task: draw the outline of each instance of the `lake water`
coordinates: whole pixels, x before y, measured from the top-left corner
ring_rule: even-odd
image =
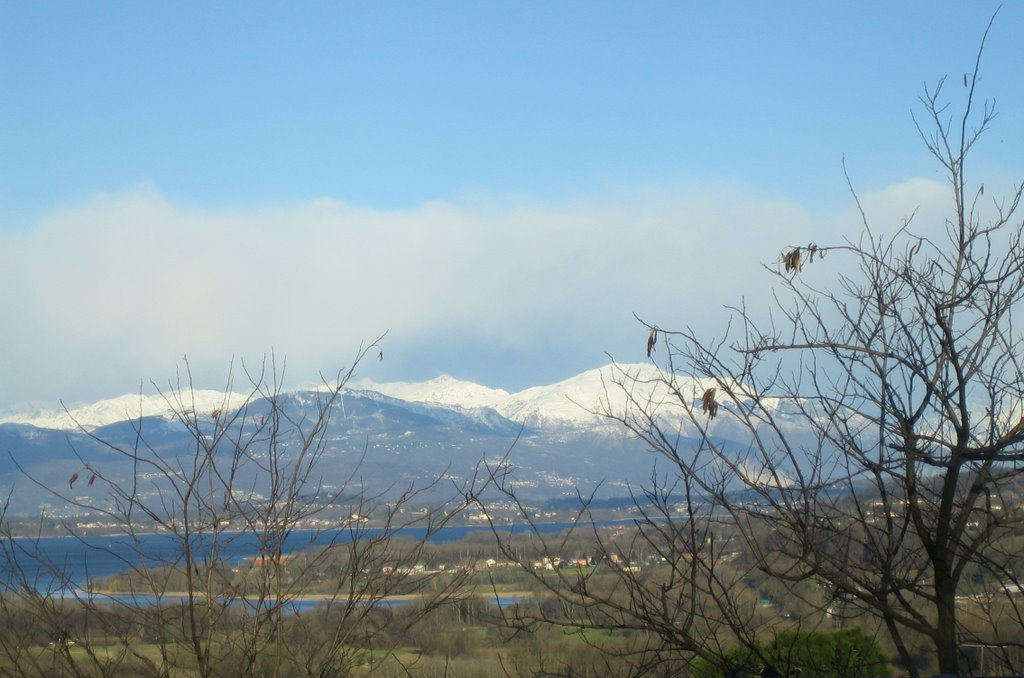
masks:
[[[165,605],[188,604],[187,596],[164,595],[160,597],[144,594],[93,594],[79,590],[65,590],[61,595],[68,598],[74,598],[101,605],[107,604],[121,606],[140,607],[153,606],[158,604]],[[283,606],[287,613],[302,613],[346,604],[344,596],[333,602],[317,598],[290,597]],[[509,607],[525,602],[527,598],[520,596],[488,596],[487,601],[500,607]],[[382,598],[373,602],[374,606],[399,607],[409,604],[412,600],[408,598]],[[232,606],[243,606],[250,612],[256,609],[257,602],[238,598],[231,601]]]
[[[133,536],[111,536],[20,538],[0,540],[0,589],[16,589],[27,586],[37,591],[59,594],[69,589],[79,589],[91,581],[95,581],[142,566],[157,567],[182,563],[182,543],[178,537],[165,534],[146,534]],[[354,538],[370,538],[381,535],[377,528],[362,528],[354,530],[346,529],[327,531],[298,530],[291,533],[283,545],[283,552],[288,554],[348,541]],[[234,565],[251,559],[261,552],[260,538],[257,534],[222,532],[218,537],[219,560]],[[453,526],[440,529],[431,536],[431,543],[448,543],[458,541],[476,533],[487,533],[490,528],[483,526]],[[422,540],[427,533],[424,528],[401,528],[393,531],[395,537]],[[198,534],[190,546],[200,559],[210,551],[209,538],[203,539]],[[573,527],[571,523],[536,525],[538,530],[546,533],[562,531]],[[524,533],[532,529],[527,524],[499,527],[504,534]]]

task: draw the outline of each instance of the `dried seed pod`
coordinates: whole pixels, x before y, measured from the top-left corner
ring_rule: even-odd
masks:
[[[783,255],[783,262],[786,273],[793,271],[799,273],[802,265],[801,254],[801,248],[797,247],[787,252]]]
[[[717,414],[718,404],[715,399],[716,388],[707,388],[702,397],[702,411],[706,412],[710,419],[714,419]]]
[[[815,257],[824,258],[825,253],[825,249],[818,247],[815,242],[811,242],[804,248],[796,247],[782,254],[782,260],[785,271],[790,272],[800,273],[804,263],[813,263]]]

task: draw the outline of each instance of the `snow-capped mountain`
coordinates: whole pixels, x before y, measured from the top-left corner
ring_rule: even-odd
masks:
[[[553,385],[533,387],[511,395],[496,408],[505,416],[529,426],[545,429],[567,429],[598,426],[619,426],[607,419],[607,414],[623,412],[626,405],[626,393],[620,385],[625,378],[636,381],[646,398],[656,390],[656,382],[661,373],[652,365],[640,364],[636,365],[611,365],[587,371]]]
[[[489,408],[510,420],[531,428],[545,430],[568,430],[612,425],[603,414],[610,412],[621,412],[626,404],[626,393],[620,385],[624,380],[632,383],[633,395],[642,399],[666,395],[665,389],[658,381],[662,373],[654,366],[649,364],[616,364],[590,370],[554,384],[533,387],[514,393],[444,376],[422,383],[393,382],[381,384],[365,381],[359,384],[363,388],[406,401],[452,406],[468,410]]]
[[[460,380],[447,375],[443,375],[424,382],[391,382],[380,384],[367,380],[362,380],[355,383],[355,387],[410,402],[429,403],[470,409],[484,407],[496,408],[510,396],[506,390],[492,388],[467,381]]]
[[[93,429],[146,416],[172,417],[174,411],[193,411],[199,413],[209,413],[219,409],[224,410],[242,404],[247,397],[243,394],[211,390],[195,390],[189,391],[170,391],[154,394],[129,394],[67,409],[51,410],[39,410],[10,415],[0,418],[0,423],[25,424],[41,428],[63,430]]]
[[[664,463],[608,413],[622,418],[638,411],[653,413],[677,434],[682,446],[698,434],[682,414],[678,396],[698,402],[706,384],[681,378],[667,388],[663,374],[653,365],[614,364],[585,372],[555,384],[539,386],[513,393],[445,376],[421,383],[353,381],[334,401],[320,388],[280,393],[273,404],[259,395],[206,391],[124,396],[60,412],[37,412],[7,417],[0,422],[0,494],[10,495],[17,510],[31,512],[48,503],[46,487],[68,487],[68,478],[84,469],[101,469],[104,478],[132,478],[134,450],[142,449],[165,460],[195,453],[196,445],[218,427],[228,427],[227,435],[215,438],[227,446],[249,438],[245,432],[258,430],[273,412],[282,413],[285,427],[317,421],[326,403],[330,403],[318,471],[326,478],[350,478],[355,468],[365,492],[384,496],[403,487],[427,485],[443,477],[456,483],[477,477],[482,459],[514,468],[514,483],[523,496],[539,501],[600,487],[606,495],[623,497],[650,480],[653,463]],[[742,432],[724,416],[708,423],[715,438],[736,440]],[[286,451],[301,435],[274,439]],[[255,488],[260,481],[256,472],[250,479]]]
[[[661,420],[671,420],[681,435],[698,435],[683,415],[679,402],[680,395],[697,403],[705,389],[716,384],[674,376],[672,390],[666,385],[664,374],[654,364],[615,364],[589,370],[554,384],[533,387],[514,393],[445,375],[423,382],[399,382],[377,383],[367,380],[353,381],[343,392],[403,401],[408,409],[414,404],[431,406],[434,419],[460,421],[466,417],[499,428],[510,422],[530,430],[557,433],[598,433],[603,435],[621,433],[622,425],[607,415],[621,416],[631,410],[656,411]],[[0,424],[25,424],[45,429],[91,431],[97,428],[144,417],[175,418],[175,413],[194,413],[202,420],[215,411],[229,412],[255,398],[247,394],[198,389],[189,391],[126,395],[64,410],[31,412],[0,417]],[[709,423],[710,431],[729,437],[731,425],[722,419]],[[311,403],[322,389],[306,391]],[[305,396],[295,395],[300,404]]]
[[[352,383],[346,392],[374,393],[401,401],[453,408],[466,412],[490,409],[508,419],[531,428],[558,429],[588,427],[606,423],[600,413],[611,407],[620,408],[624,403],[624,395],[616,383],[625,374],[642,379],[656,379],[659,373],[653,365],[608,365],[591,370],[554,384],[533,387],[514,393],[445,375],[423,382],[397,382],[377,383],[364,379]],[[0,417],[0,423],[16,423],[57,430],[92,429],[145,416],[172,418],[174,411],[194,411],[201,416],[217,410],[228,410],[245,402],[246,394],[206,390],[149,394],[129,394],[63,410],[39,410]]]
[[[495,413],[508,420],[532,429],[560,431],[610,427],[617,427],[604,414],[624,412],[631,401],[639,403],[672,401],[658,368],[651,364],[612,364],[587,371],[551,385],[537,386],[513,393],[444,375],[424,382],[399,382],[377,383],[365,379],[351,383],[346,392],[374,393],[401,401],[450,408],[485,419]],[[64,430],[89,430],[145,416],[172,419],[175,412],[194,412],[201,418],[217,410],[228,411],[246,402],[247,394],[198,389],[191,391],[170,391],[153,394],[130,394],[64,410],[39,411],[10,415],[0,418],[0,423],[26,424],[42,428]],[[680,390],[698,399],[704,388],[702,384],[688,384]]]

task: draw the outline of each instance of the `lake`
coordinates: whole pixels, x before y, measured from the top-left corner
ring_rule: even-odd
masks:
[[[87,584],[140,566],[157,567],[182,563],[182,540],[170,534],[144,534],[132,536],[123,535],[76,537],[77,536],[0,539],[0,590],[28,587],[40,592],[60,593],[68,589],[79,589]],[[296,530],[289,535],[281,550],[287,554],[349,541],[354,538],[370,538],[381,535],[381,528],[344,528],[337,530]],[[218,534],[218,553],[221,561],[233,566],[251,559],[261,552],[259,535],[248,532],[225,532]],[[490,532],[487,526],[449,526],[436,531],[431,537],[430,543],[447,543],[459,541],[473,534]],[[393,530],[394,537],[421,540],[427,535],[425,528],[406,527]],[[210,552],[209,536],[197,535],[190,545],[200,559]],[[538,531],[549,533],[566,530],[574,526],[571,522],[536,525]],[[505,534],[518,534],[527,532],[532,528],[528,525],[509,525],[498,528]],[[615,525],[621,521],[603,521],[597,524]]]

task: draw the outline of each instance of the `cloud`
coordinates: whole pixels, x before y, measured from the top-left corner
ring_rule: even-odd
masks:
[[[946,219],[952,212],[952,194],[947,184],[936,180],[920,178],[913,178],[884,188],[878,192],[867,194],[861,199],[861,205],[872,228],[881,233],[892,234],[908,220],[912,231],[927,236],[941,233]]]
[[[799,206],[738,185],[712,184],[624,192],[604,200],[545,203],[519,198],[480,199],[468,204],[427,203],[408,211],[375,210],[324,199],[289,205],[213,210],[172,203],[153,187],[139,187],[47,213],[30,230],[0,235],[0,284],[18,293],[4,295],[0,307],[8,328],[1,340],[0,378],[9,402],[63,398],[73,401],[126,393],[150,377],[162,382],[187,354],[202,387],[220,387],[232,355],[254,361],[270,349],[287,356],[291,376],[301,382],[346,363],[360,343],[388,330],[389,369],[460,373],[460,365],[424,365],[425,356],[445,354],[432,344],[443,342],[476,347],[475,356],[529,356],[539,375],[558,371],[544,362],[578,354],[592,368],[608,350],[625,360],[640,359],[644,338],[631,313],[665,324],[721,326],[721,305],[764,292],[765,275],[758,263],[774,260],[784,246],[832,236],[835,223],[819,222]],[[620,355],[635,343],[637,355]]]

